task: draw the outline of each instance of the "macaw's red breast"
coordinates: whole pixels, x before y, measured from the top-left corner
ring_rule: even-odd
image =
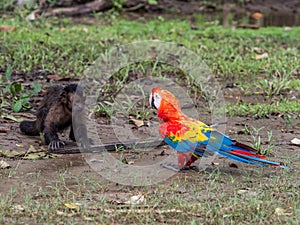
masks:
[[[174,137],[172,138],[175,142],[177,140],[181,140],[182,135],[186,133],[186,132],[190,130],[190,128],[182,123],[178,121],[168,121],[170,122],[162,123],[159,127],[159,133],[164,137]]]

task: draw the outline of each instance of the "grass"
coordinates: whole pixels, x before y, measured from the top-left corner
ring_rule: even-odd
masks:
[[[133,223],[153,224],[162,223],[180,223],[185,220],[187,224],[197,224],[201,223],[210,224],[242,224],[246,221],[250,223],[267,223],[276,224],[280,223],[289,224],[296,224],[300,221],[299,206],[299,197],[296,190],[299,186],[299,182],[295,182],[293,173],[283,171],[274,176],[259,170],[253,173],[242,172],[237,174],[223,173],[216,169],[208,173],[202,172],[192,177],[185,174],[171,178],[171,182],[155,186],[136,188],[114,186],[103,181],[95,180],[88,175],[77,177],[63,173],[59,174],[58,180],[43,188],[41,186],[34,195],[29,193],[25,195],[25,201],[18,203],[13,200],[19,194],[13,191],[8,195],[0,199],[0,223],[64,223],[71,224],[80,222],[102,223],[106,224],[121,221],[128,224]],[[143,195],[146,200],[139,205],[129,205],[125,203],[130,197],[138,194]],[[39,177],[31,183],[33,187],[39,187]],[[120,195],[117,199],[111,198],[111,196]],[[107,191],[107,185],[111,185]]]
[[[11,66],[15,72],[24,73],[29,75],[35,71],[42,71],[48,74],[58,74],[62,76],[74,76],[81,77],[84,70],[106,50],[118,44],[142,40],[157,39],[165,41],[178,43],[192,50],[201,56],[213,73],[221,82],[233,83],[246,94],[252,94],[257,91],[262,93],[267,97],[271,99],[286,90],[295,89],[299,94],[299,53],[297,49],[299,41],[300,28],[296,27],[286,32],[283,28],[268,27],[253,31],[253,30],[238,29],[234,31],[207,23],[196,24],[198,29],[191,29],[191,23],[181,20],[161,21],[161,19],[151,20],[145,23],[133,21],[127,21],[119,18],[112,21],[104,19],[95,25],[86,25],[74,23],[69,19],[43,19],[32,22],[27,22],[19,16],[12,18],[0,19],[1,24],[17,27],[15,32],[4,32],[1,38],[2,42],[0,64],[6,67]],[[128,81],[129,74],[135,69],[131,66],[114,78],[113,83],[107,90],[109,96],[121,86]],[[151,73],[158,76],[165,76],[173,70],[169,67],[158,66]],[[149,65],[140,62],[140,71],[145,74]],[[246,114],[255,115],[263,106],[255,107]],[[256,55],[268,53],[268,57],[260,60],[255,59]],[[229,107],[229,115],[238,115],[237,110],[233,110]],[[99,106],[100,111],[107,111],[104,107]],[[246,110],[242,110],[240,115],[245,115]],[[285,113],[286,109],[278,107],[284,111],[278,111]],[[239,107],[247,108],[247,104]],[[272,111],[276,108],[272,106],[270,110]]]
[[[243,100],[236,104],[228,102],[226,112],[230,116],[253,116],[257,118],[264,118],[276,115],[282,115],[290,121],[299,119],[300,103],[297,97],[300,93],[299,66],[299,42],[300,26],[287,31],[282,28],[269,27],[256,30],[247,30],[241,29],[233,30],[219,26],[217,22],[203,22],[194,24],[198,29],[191,29],[193,23],[183,20],[166,20],[162,17],[145,22],[129,21],[118,17],[114,19],[108,15],[96,16],[84,19],[87,21],[96,19],[100,20],[91,25],[75,22],[69,19],[45,19],[29,22],[20,16],[1,18],[0,24],[16,27],[16,31],[1,33],[0,40],[1,89],[9,86],[17,76],[31,77],[35,74],[56,74],[63,76],[80,78],[87,67],[108,49],[116,45],[142,40],[158,39],[183,45],[200,55],[216,77],[226,94],[230,85],[241,93],[242,99],[245,95],[254,97],[251,102]],[[37,176],[30,181],[31,191],[23,195],[14,189],[7,195],[0,195],[0,223],[6,224],[21,223],[55,224],[59,223],[68,224],[80,223],[103,224],[125,223],[152,224],[163,223],[210,224],[300,224],[299,178],[299,171],[288,172],[283,170],[271,171],[247,166],[237,169],[230,169],[226,167],[208,172],[193,173],[185,172],[173,177],[164,183],[148,187],[132,188],[89,177],[88,172],[81,176],[62,172],[54,179],[42,184],[40,172],[32,173]],[[101,92],[101,101],[96,107],[99,116],[113,117],[112,100],[123,85],[135,79],[137,74],[145,75],[149,73],[159,77],[169,78],[173,77],[180,85],[189,87],[190,93],[197,93],[201,96],[202,90],[193,85],[193,81],[183,72],[164,64],[154,65],[148,62],[140,62],[122,69],[109,79],[109,83]],[[128,114],[141,118],[149,117],[146,103],[142,102],[129,109]],[[132,195],[142,194],[147,200],[140,205],[128,205],[124,204]],[[7,68],[12,68],[11,83],[4,79]],[[254,131],[254,146],[261,148],[261,141]],[[118,198],[110,198],[110,194],[115,196],[118,192],[125,197],[118,202]],[[256,59],[256,56],[268,52],[268,58]],[[264,101],[256,100],[257,95],[264,96]],[[6,178],[8,174],[2,172],[0,178]],[[149,94],[141,92],[140,97]],[[14,174],[17,178],[23,175]]]
[[[259,104],[261,103],[256,104],[246,103],[234,104],[228,103],[226,109],[229,116],[254,116],[257,118],[267,118],[273,115],[277,115],[280,113],[285,114],[289,114],[294,113],[296,114],[300,112],[300,106],[299,101],[290,101],[284,100],[276,104],[277,103],[269,104]]]
[[[34,69],[41,69],[62,75],[80,75],[86,65],[93,62],[106,49],[118,43],[142,40],[157,39],[179,43],[200,54],[206,62],[218,77],[241,77],[245,76],[255,77],[260,75],[271,76],[274,72],[291,71],[298,66],[298,58],[297,45],[300,29],[296,28],[290,31],[285,31],[281,28],[263,28],[257,31],[241,30],[232,31],[218,26],[203,26],[196,30],[191,30],[191,24],[185,21],[163,21],[155,20],[143,23],[121,20],[113,21],[113,25],[83,25],[73,24],[69,21],[45,20],[31,23],[27,23],[18,18],[1,20],[2,24],[11,25],[17,28],[16,32],[5,33],[0,40],[5,43],[2,49],[1,63],[12,64],[13,68],[22,72],[28,72]],[[260,48],[262,52],[269,52],[269,58],[262,60],[255,60],[255,54],[252,47]],[[288,42],[289,47],[281,46]]]

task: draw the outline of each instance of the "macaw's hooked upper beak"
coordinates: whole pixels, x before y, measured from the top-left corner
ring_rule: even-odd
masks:
[[[151,93],[149,97],[149,103],[150,107],[156,109],[157,111],[157,108],[154,103],[155,99],[154,101],[154,97],[152,93]]]

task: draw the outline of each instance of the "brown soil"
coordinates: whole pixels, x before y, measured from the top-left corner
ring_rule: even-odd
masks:
[[[2,157],[0,158],[11,165],[10,169],[2,170],[0,189],[0,194],[8,194],[12,188],[17,190],[18,196],[16,196],[16,201],[22,201],[24,194],[36,193],[39,186],[48,187],[56,183],[61,173],[65,172],[71,176],[79,177],[88,175],[100,180],[109,186],[115,187],[115,185],[102,178],[94,171],[89,166],[81,154],[66,154],[51,158],[44,158],[36,160],[13,159]],[[294,138],[300,136],[299,121],[289,124],[279,115],[266,119],[257,119],[249,117],[242,117],[228,118],[227,127],[227,134],[232,137],[242,142],[248,143],[252,141],[250,135],[245,132],[245,126],[252,126],[256,128],[264,127],[264,129],[260,132],[263,146],[267,146],[267,131],[273,131],[273,141],[276,145],[272,150],[274,157],[269,158],[278,161],[284,161],[284,156],[288,155],[291,161],[291,167],[298,167],[300,160],[299,156],[300,152],[300,148],[297,146],[290,145],[290,141]],[[25,153],[31,145],[37,150],[45,149],[41,142],[39,137],[31,137],[21,134],[18,128],[19,124],[9,120],[1,119],[1,126],[3,131],[0,135],[1,143],[1,150],[13,150]],[[123,152],[124,157],[121,157],[121,153],[112,153],[114,157],[118,159],[122,158],[132,162],[136,165],[149,165],[160,161],[173,152],[172,148],[165,146],[160,146],[151,151],[142,151],[142,152],[127,150]],[[101,135],[101,142],[107,143],[118,140],[108,120],[104,118],[98,118],[98,131]],[[145,127],[135,128],[133,124],[131,128],[139,138],[148,137],[151,128]],[[219,167],[223,172],[235,173],[236,169],[228,167],[229,160],[217,158],[216,161],[222,161]],[[13,114],[17,117],[33,117],[30,113],[21,112]],[[71,179],[66,181],[66,186],[71,187],[76,186],[75,182]],[[205,114],[202,120],[209,124],[209,115]],[[38,177],[38,186],[32,184],[32,179]],[[225,97],[233,93],[225,89]],[[75,144],[69,141],[66,145],[70,146]],[[67,140],[67,135],[62,135],[62,139]],[[40,97],[37,97],[33,104],[39,101]],[[253,165],[246,168],[255,168]],[[188,174],[194,172],[189,170]],[[242,166],[237,163],[238,167]],[[11,172],[13,175],[8,176]],[[233,100],[229,97],[228,100]]]

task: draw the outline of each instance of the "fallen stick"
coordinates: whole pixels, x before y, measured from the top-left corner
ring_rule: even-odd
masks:
[[[237,28],[248,29],[259,29],[260,27],[258,25],[254,24],[241,24],[237,25]]]
[[[152,139],[154,140],[146,141],[137,141],[119,142],[115,142],[107,143],[99,145],[92,145],[88,148],[85,149],[77,146],[73,147],[69,147],[58,149],[54,151],[49,150],[47,151],[48,153],[61,154],[66,154],[87,153],[95,153],[105,151],[114,151],[119,148],[129,149],[134,148],[139,148],[137,149],[155,147],[161,146],[166,144],[165,143],[164,141],[160,139]]]
[[[38,15],[42,14],[47,17],[52,16],[70,16],[81,15],[89,13],[103,11],[112,7],[112,5],[111,1],[105,0],[93,0],[95,1],[87,2],[88,3],[67,7],[62,7],[56,8],[44,9],[41,7],[31,13],[33,20],[37,14]]]

